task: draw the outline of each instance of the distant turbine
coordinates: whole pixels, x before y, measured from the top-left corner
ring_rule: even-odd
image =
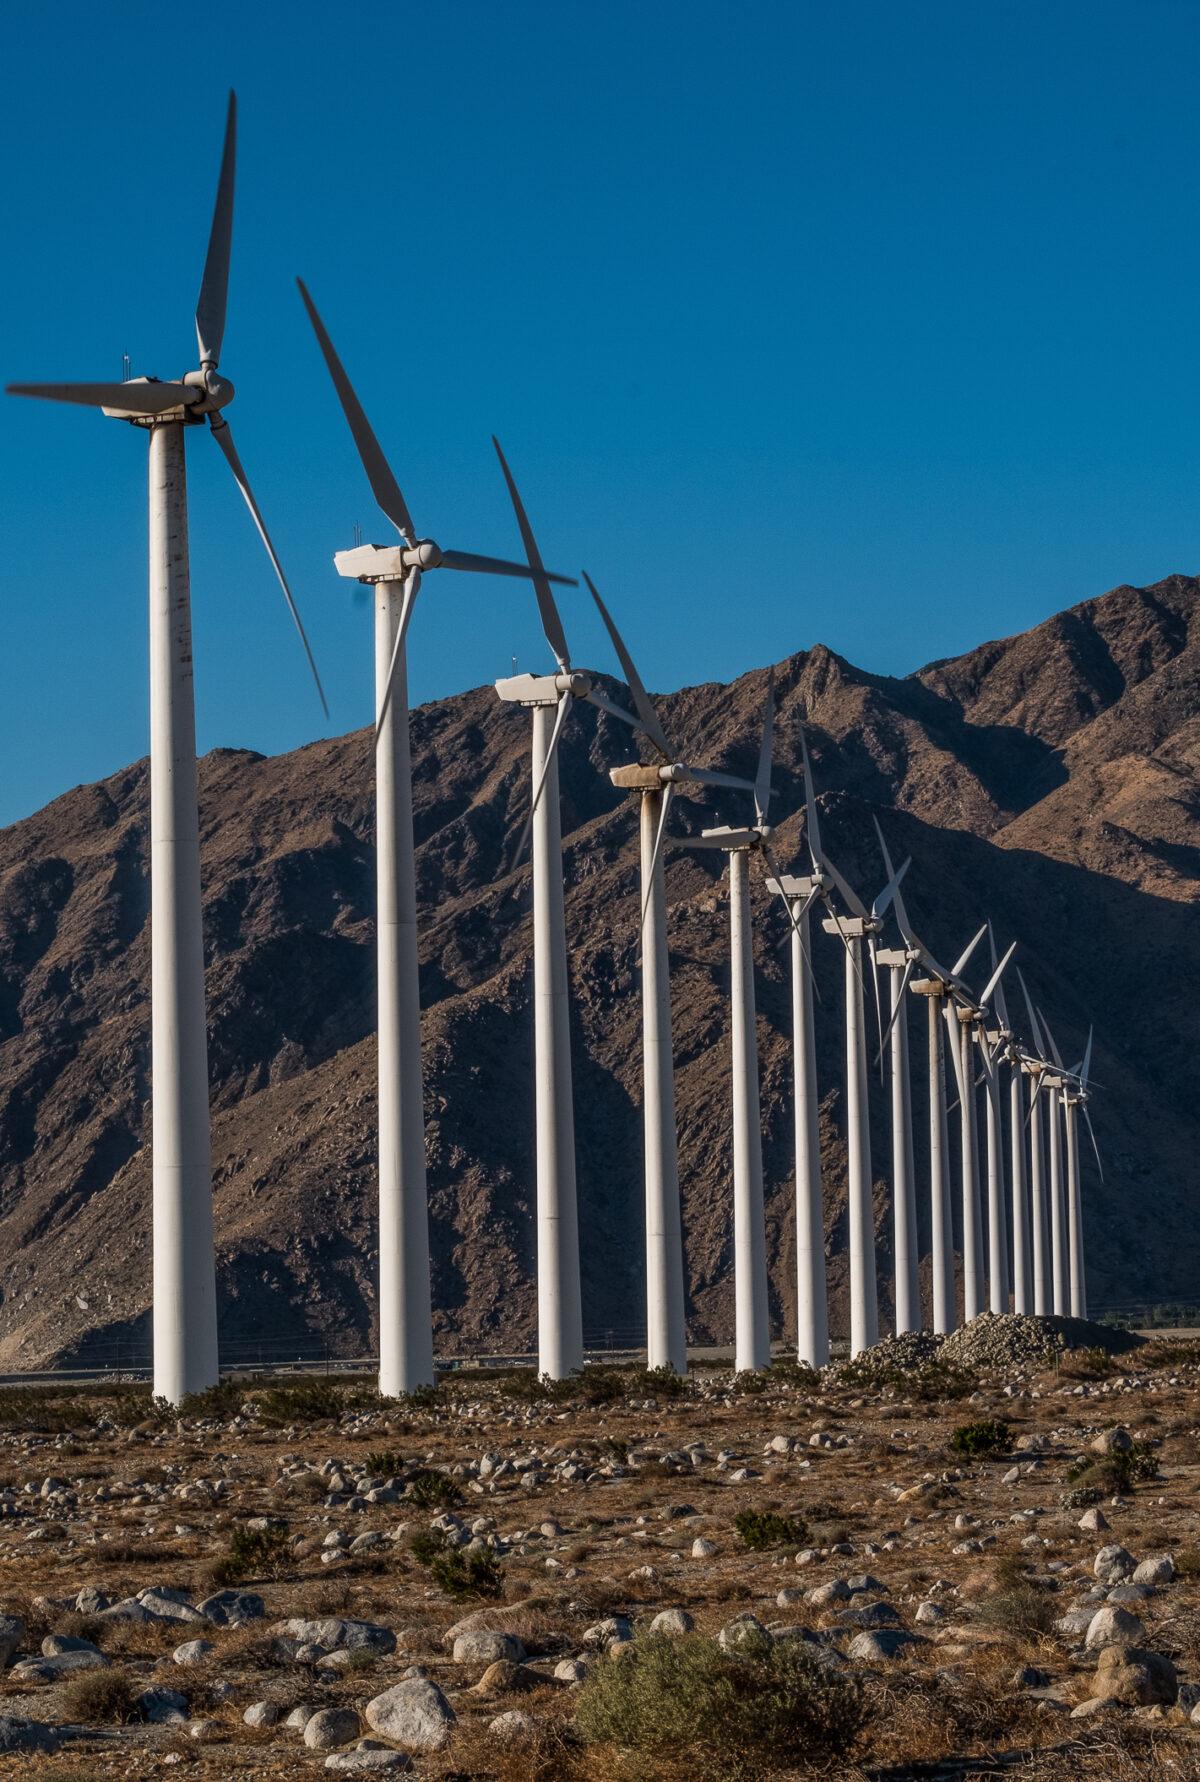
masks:
[[[520,675],[494,683],[500,699],[532,710],[532,794],[530,810],[513,865],[519,864],[532,828],[537,1277],[539,1374],[562,1380],[583,1366],[583,1348],[577,1194],[559,783],[557,750],[573,702],[586,701],[637,729],[640,721],[597,688],[592,675],[572,667],[567,641],[534,535],[514,480],[498,443],[493,440],[524,544],[545,636],[556,661],[556,672],[546,676]]]
[[[985,1280],[979,1177],[979,1164],[972,1025],[976,1012],[968,994],[961,988],[943,1000],[942,1011],[950,1037],[950,1054],[957,1086],[960,1115],[960,1152],[962,1219],[963,1319],[968,1324],[984,1310]],[[951,976],[956,983],[986,930],[986,924],[982,925],[953,966]]]
[[[615,623],[590,578],[584,576],[618,657],[639,721],[639,729],[662,759],[661,764],[624,766],[610,771],[611,783],[638,796],[641,868],[641,927],[645,1218],[648,1369],[669,1367],[681,1375],[687,1372],[684,1269],[680,1207],[663,844],[668,815],[676,786],[689,783],[751,791],[753,783],[729,774],[697,768],[682,761],[674,750]]]
[[[217,1382],[218,1368],[207,1057],[184,432],[207,421],[241,491],[281,586],[328,716],[313,657],[288,585],[222,412],[234,397],[234,385],[218,373],[226,316],[234,201],[236,102],[231,92],[216,200],[195,322],[200,366],[175,383],[142,377],[122,383],[14,384],[9,393],[91,406],[149,431],[150,533],[150,613],[153,1289],[153,1393],[172,1404]]]
[[[296,282],[377,504],[401,537],[401,545],[362,545],[334,554],[338,573],[373,588],[375,665],[376,879],[380,1394],[388,1398],[407,1394],[434,1378],[421,1045],[418,946],[407,675],[406,636],[423,573],[438,567],[529,579],[529,566],[442,548],[418,534],[403,495],[305,284]]]

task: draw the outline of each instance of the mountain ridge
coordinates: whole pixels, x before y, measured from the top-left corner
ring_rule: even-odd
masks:
[[[1097,1020],[1095,1117],[1107,1178],[1086,1177],[1092,1301],[1186,1297],[1200,1254],[1182,1219],[1200,1137],[1191,1095],[1189,981],[1200,967],[1186,909],[1200,898],[1200,582],[1178,574],[1142,590],[1125,584],[1018,633],[896,678],[869,674],[820,644],[777,663],[776,853],[784,864],[801,841],[798,723],[807,724],[829,850],[863,892],[882,877],[870,816],[878,814],[894,856],[914,855],[905,893],[920,933],[945,957],[990,912],[1020,962],[1065,1054]],[[373,856],[370,734],[360,730],[276,757],[216,749],[199,764],[215,1201],[223,1339],[321,1340],[354,1351],[370,1343],[374,1260]],[[94,1353],[117,1338],[144,1341],[149,1289],[147,763],[63,795],[0,833],[0,1359],[10,1368]],[[528,874],[506,871],[528,805],[528,727],[485,686],[415,709],[412,724],[434,1297],[440,1347],[524,1347],[532,1336],[532,1110]],[[611,787],[606,769],[633,756],[624,728],[584,707],[564,732],[561,766],[586,1322],[592,1334],[641,1326],[640,1004],[636,963],[638,884],[635,802]],[[723,1339],[732,1323],[726,1008],[728,937],[719,861],[671,848],[667,876],[690,1328],[697,1341]],[[784,1331],[794,1306],[786,919],[754,881],[772,1321]],[[767,679],[766,669],[656,697],[687,759],[752,771]],[[846,1276],[839,960],[818,945],[818,1061],[834,1330],[845,1322]],[[886,1094],[871,1109],[881,1299],[890,1306]],[[678,811],[693,824],[742,813],[735,802],[688,794]],[[912,1028],[919,1182],[924,1160],[923,1047]]]

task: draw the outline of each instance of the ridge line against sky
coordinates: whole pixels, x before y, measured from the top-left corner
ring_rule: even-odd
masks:
[[[898,676],[1030,626],[1115,584],[1148,585],[1195,559],[1200,533],[1200,461],[1188,426],[1200,369],[1195,327],[1197,154],[1189,119],[1200,60],[1200,8],[1052,2],[976,16],[944,0],[901,12],[871,0],[844,14],[768,0],[744,20],[709,0],[642,8],[617,0],[601,16],[536,0],[502,14],[481,0],[411,18],[378,4],[354,6],[331,33],[327,6],[209,7],[212,66],[167,129],[95,98],[137,66],[192,67],[193,19],[134,0],[119,12],[52,0],[5,22],[12,80],[0,141],[18,172],[3,196],[6,239],[19,245],[0,293],[4,379],[115,377],[127,351],[136,371],[174,377],[194,360],[192,318],[215,186],[226,84],[240,92],[239,168],[225,365],[238,387],[238,445],[293,583],[331,700],[327,728],[250,522],[215,452],[189,452],[199,749],[243,745],[271,755],[370,721],[370,614],[331,570],[334,549],[389,532],[377,515],[291,281],[307,278],[422,529],[446,545],[513,556],[520,547],[487,436],[500,433],[548,562],[570,574],[587,563],[651,686],[726,680],[819,640],[863,670]],[[94,414],[0,398],[5,564],[0,591],[0,823],[144,755],[147,743],[145,437]],[[410,655],[415,703],[544,660],[533,595],[460,576],[429,576],[414,619]],[[563,602],[574,659],[616,669],[585,595]]]

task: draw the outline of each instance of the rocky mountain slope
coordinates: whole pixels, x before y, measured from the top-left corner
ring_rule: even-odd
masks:
[[[898,679],[868,675],[820,646],[776,664],[778,855],[798,855],[799,723],[807,718],[829,852],[865,892],[882,880],[870,814],[878,813],[894,853],[914,856],[905,893],[918,930],[945,957],[990,913],[1002,941],[1019,936],[1021,965],[1066,1054],[1079,1055],[1089,1020],[1096,1023],[1094,1120],[1105,1157],[1105,1181],[1086,1166],[1091,1305],[1196,1297],[1200,1242],[1190,1218],[1200,1140],[1192,1071],[1200,963],[1200,582],[1177,575],[1146,590],[1123,586],[1024,633]],[[370,1341],[375,1267],[371,737],[359,732],[275,758],[215,750],[200,768],[219,1289],[226,1346],[327,1343],[353,1353]],[[148,1112],[149,976],[147,764],[143,761],[0,832],[0,1362],[9,1366],[146,1344],[150,1267]],[[525,1347],[533,1328],[529,872],[506,869],[528,804],[528,723],[485,687],[422,709],[413,716],[434,1294],[442,1350]],[[632,757],[624,729],[586,706],[567,729],[561,750],[586,1329],[633,1336],[642,1323],[636,805],[609,785],[606,769]],[[720,858],[674,847],[668,865],[681,1165],[693,1338],[724,1340],[732,1327],[727,1035],[728,937]],[[787,918],[759,886],[756,899],[760,1048],[775,1329],[789,1329],[794,1300]],[[839,950],[818,935],[820,1077],[834,1330],[847,1321]],[[669,731],[690,758],[745,771],[755,760],[766,669],[732,683],[686,689],[663,700]],[[890,1260],[887,1109],[882,1089],[873,1109],[881,1289],[886,1309]],[[678,801],[680,828],[744,814],[725,798]],[[925,1085],[916,1009],[913,1044],[920,1172]]]

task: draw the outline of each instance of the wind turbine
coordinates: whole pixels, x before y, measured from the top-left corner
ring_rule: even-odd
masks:
[[[1036,1014],[1023,975],[1018,968],[1018,977],[1025,1003],[1033,1051],[1021,1054],[1020,1067],[1029,1079],[1028,1111],[1026,1117],[1029,1128],[1029,1181],[1032,1219],[1032,1309],[1035,1315],[1047,1315],[1052,1309],[1051,1253],[1043,1164],[1042,1138],[1043,1134],[1040,1100],[1048,1068],[1045,1058],[1045,1046]]]
[[[874,963],[875,939],[882,928],[882,920],[909,862],[893,875],[869,909],[823,850],[806,744],[803,748],[808,839],[816,873],[835,887],[850,914],[831,913],[822,921],[823,930],[841,939],[846,953],[844,969],[849,1241],[851,1288],[851,1355],[856,1355],[878,1342],[878,1317],[865,1029],[864,988],[861,959],[862,946],[865,941]]]
[[[897,888],[894,899],[898,925],[905,942],[906,960],[899,987],[894,987],[891,1020],[882,1040],[885,1044],[897,1020],[906,985],[926,999],[929,1090],[929,1135],[931,1207],[931,1270],[934,1332],[944,1334],[954,1329],[956,1320],[953,1227],[949,1179],[949,1153],[945,1083],[943,1014],[949,1028],[956,1080],[961,1080],[961,1030],[954,1016],[954,1002],[964,994],[957,974],[965,968],[984,930],[979,930],[951,972],[939,964],[912,928],[901,891]],[[877,821],[876,827],[887,871],[891,874],[891,858]]]
[[[407,631],[424,571],[446,568],[530,579],[529,566],[448,550],[417,534],[407,503],[306,286],[296,282],[378,507],[400,535],[400,545],[363,545],[334,554],[338,573],[373,588],[376,709],[376,876],[380,1393],[387,1398],[404,1395],[434,1379],[420,1018],[419,974],[406,647]]]
[[[1001,976],[1016,944],[1011,945],[1003,961],[999,963],[990,918],[987,924],[993,976],[981,1001],[975,1031],[984,1073],[987,1119],[988,1217],[990,1309],[995,1313],[1008,1313],[1010,1300],[1007,1219],[1004,1197],[1003,1119],[1001,1095],[1001,1068],[1008,1055],[1013,1033],[1008,1019]],[[1019,1128],[1014,1149],[1014,1173],[1019,1169],[1023,1150],[1023,1126],[1020,1110],[1018,1081],[1017,1119]],[[1022,1204],[1019,1224],[1014,1231],[1014,1251],[1019,1237],[1022,1269],[1027,1247]],[[994,994],[999,1029],[990,1029],[986,1019],[989,1004]],[[1014,1203],[1014,1222],[1019,1217]]]
[[[890,1035],[893,1162],[894,1288],[896,1334],[919,1330],[921,1323],[918,1265],[918,1245],[906,991],[921,953],[908,940],[908,919],[898,882],[893,899],[904,947],[880,950],[875,963],[888,969],[890,981],[890,1016],[887,1031],[881,1038],[880,1057]],[[889,879],[896,875],[877,819],[873,819]],[[939,1120],[938,1142],[940,1146],[942,1124]]]
[[[234,385],[218,373],[226,316],[234,201],[236,100],[231,92],[213,220],[195,318],[199,366],[174,382],[141,377],[121,383],[12,384],[9,393],[94,407],[149,432],[149,581],[151,770],[153,1314],[154,1394],[173,1403],[218,1381],[218,1361],[199,846],[184,429],[208,423],[241,491],[274,568],[328,715],[313,657],[289,588],[222,412],[234,398]]]
[[[531,828],[533,839],[535,1146],[539,1374],[565,1379],[583,1365],[583,1347],[567,964],[557,750],[572,704],[584,700],[639,730],[642,722],[607,697],[590,674],[572,667],[565,632],[523,503],[498,442],[493,440],[523,540],[544,634],[557,663],[552,675],[517,675],[494,683],[500,699],[532,710],[532,800],[514,864],[520,862]]]
[[[1095,1135],[1087,1109],[1089,1073],[1094,1033],[1090,1027],[1083,1060],[1069,1075],[1062,1091],[1065,1116],[1068,1190],[1067,1205],[1071,1316],[1079,1318],[1087,1318],[1087,1302],[1078,1135],[1078,1112],[1082,1109],[1102,1179],[1103,1171]]]
[[[956,988],[942,1002],[942,1012],[950,1037],[950,1053],[957,1085],[960,1116],[960,1145],[964,1323],[969,1323],[984,1310],[985,1286],[973,1045],[973,1023],[978,1011],[958,979],[986,930],[986,922],[976,933],[954,965],[952,976]]]
[[[1039,1020],[1054,1062],[1054,1071],[1045,1075],[1044,1084],[1049,1093],[1048,1112],[1052,1299],[1054,1315],[1068,1315],[1071,1304],[1067,1212],[1064,1193],[1061,1113],[1066,1086],[1066,1075],[1057,1045],[1044,1015],[1039,1008]]]
[[[684,1271],[680,1208],[663,845],[669,810],[677,785],[688,783],[752,791],[754,783],[730,774],[697,768],[683,761],[671,744],[616,625],[589,576],[585,580],[606,627],[629,689],[642,733],[662,759],[661,764],[624,766],[609,771],[613,785],[636,793],[639,803],[643,1041],[643,1085],[647,1327],[647,1367],[669,1367],[682,1376],[687,1372]]]

